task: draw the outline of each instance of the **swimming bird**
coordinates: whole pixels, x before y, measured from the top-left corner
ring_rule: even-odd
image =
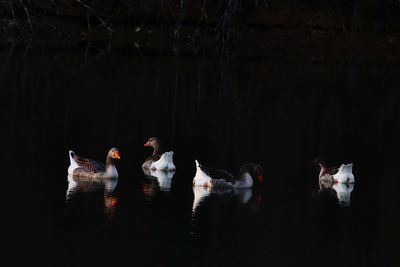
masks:
[[[160,170],[165,171],[174,171],[176,168],[173,162],[173,158],[174,152],[172,151],[162,153],[161,142],[158,138],[154,137],[152,137],[143,145],[153,147],[153,154],[145,160],[145,161],[142,166],[142,169]]]
[[[354,176],[352,172],[353,163],[347,164],[341,164],[340,167],[336,166],[328,166],[325,161],[320,158],[314,159],[314,163],[320,167],[319,180],[321,184],[325,187],[331,187],[336,183],[354,183]]]
[[[75,154],[71,149],[69,152],[70,161],[70,165],[68,169],[68,174],[75,176],[83,177],[98,178],[118,178],[118,173],[115,164],[115,160],[120,159],[119,149],[115,148],[111,148],[108,152],[105,165],[94,160],[82,157]]]
[[[158,161],[161,157],[162,151],[162,147],[161,142],[158,138],[154,137],[151,137],[144,145],[144,147],[152,147],[153,149],[153,154],[145,160],[142,166],[142,169],[150,169],[152,163]]]
[[[204,166],[200,164],[197,160],[195,160],[196,166],[196,173],[193,179],[193,186],[216,187],[221,187],[244,188],[251,188],[254,183],[254,179],[262,183],[264,178],[263,173],[263,169],[261,165],[254,163],[248,163],[243,165],[240,169],[238,177],[234,176],[227,171]]]

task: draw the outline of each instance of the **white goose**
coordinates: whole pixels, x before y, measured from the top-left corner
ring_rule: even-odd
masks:
[[[174,153],[173,151],[169,151],[162,154],[161,157],[158,161],[152,163],[150,167],[151,170],[170,171],[175,171],[176,169],[176,168],[173,162],[173,157]]]
[[[152,147],[153,149],[153,154],[145,160],[145,161],[142,166],[142,169],[145,170],[149,169],[154,170],[170,171],[174,171],[176,168],[173,162],[173,156],[174,152],[172,151],[167,152],[163,153],[161,152],[163,151],[161,142],[158,138],[154,137],[152,137],[143,145],[146,147]]]
[[[70,161],[70,165],[68,169],[68,174],[75,176],[93,178],[118,178],[118,173],[115,164],[115,160],[120,158],[119,152],[117,148],[111,148],[107,155],[106,161],[106,165],[105,165],[94,160],[82,157],[77,155],[71,150],[69,152]]]
[[[353,163],[347,164],[343,164],[342,163],[340,167],[334,166],[328,166],[324,160],[320,158],[315,158],[314,163],[320,167],[319,180],[323,185],[327,187],[331,187],[334,183],[353,183],[355,182],[353,173],[352,172]]]
[[[344,183],[348,184],[353,183],[355,182],[353,172],[352,174],[352,170],[353,164],[351,163],[349,164],[342,164],[339,169],[337,173],[333,175],[334,178],[337,183]]]
[[[254,178],[256,178],[258,182],[263,182],[264,177],[263,174],[263,169],[261,165],[254,163],[248,163],[243,165],[240,169],[238,177],[235,177],[227,171],[204,166],[200,164],[195,159],[196,167],[196,174],[193,180],[193,186],[216,187],[221,187],[244,188],[251,188],[254,183]]]

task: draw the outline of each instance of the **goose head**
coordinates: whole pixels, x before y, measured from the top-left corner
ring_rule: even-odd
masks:
[[[154,151],[153,155],[154,154],[157,154],[159,151],[161,147],[161,142],[158,138],[154,137],[151,137],[144,145],[144,147],[153,147]]]
[[[261,184],[264,180],[264,173],[263,168],[260,164],[254,163],[246,163],[248,164],[244,164],[240,169],[239,174],[239,178],[241,178],[248,174],[252,177],[252,179],[257,181]]]
[[[120,151],[116,148],[114,147],[110,149],[107,155],[107,158],[114,159],[121,159],[119,152]]]
[[[314,160],[314,164],[322,169],[326,169],[327,168],[327,164],[324,158],[322,157],[316,157]]]

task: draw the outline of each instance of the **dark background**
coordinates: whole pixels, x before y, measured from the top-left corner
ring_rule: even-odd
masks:
[[[395,1],[267,1],[190,1],[83,1],[23,1],[5,0],[0,3],[0,106],[2,139],[3,219],[5,225],[2,232],[7,266],[33,264],[56,266],[112,265],[169,266],[191,265],[198,266],[398,266],[399,214],[398,182],[399,142],[399,74],[398,55],[399,3]],[[254,188],[249,203],[241,203],[233,194],[210,194],[194,212],[192,181],[195,174],[194,158],[203,164],[220,168],[236,174],[243,163],[256,162],[264,166],[265,183]],[[103,162],[109,147],[119,147],[122,159],[117,166],[120,176],[114,192],[105,195],[103,183],[83,183],[81,190],[67,197],[68,151]],[[312,161],[321,155],[331,164],[352,163],[356,181],[349,206],[340,206],[333,191],[318,191],[318,170]],[[162,190],[155,181],[143,176],[140,164],[152,152],[142,145],[151,136],[159,136],[168,150],[173,150],[176,169],[170,190]],[[107,207],[108,200],[115,200],[116,206]]]
[[[7,224],[4,232],[12,265],[36,263],[55,266],[74,265],[138,264],[151,266],[202,265],[223,266],[227,265],[322,266],[395,266],[399,263],[398,253],[399,223],[397,190],[398,134],[398,68],[372,65],[332,65],[269,61],[232,58],[158,55],[112,52],[98,57],[75,52],[46,52],[30,55],[21,60],[21,54],[2,53],[1,85],[2,129],[5,137],[3,145],[3,178],[7,185],[2,189],[6,194],[3,217]],[[258,162],[264,166],[266,181],[262,186],[254,189],[252,202],[261,194],[262,203],[252,207],[239,208],[230,201],[213,197],[200,208],[193,223],[191,208],[193,197],[191,184],[195,171],[194,158],[207,165],[225,169],[235,174],[244,162]],[[102,161],[111,145],[120,148],[122,160],[117,164],[120,176],[115,193],[118,203],[113,217],[104,221],[102,194],[95,191],[66,206],[65,193],[67,186],[68,150]],[[143,175],[140,167],[144,158],[150,153],[142,144],[151,136],[158,136],[175,154],[176,173],[169,193],[160,192],[148,202],[142,191]],[[316,196],[318,171],[312,162],[316,156],[323,156],[333,163],[353,162],[356,182],[350,207],[338,207],[335,196]]]

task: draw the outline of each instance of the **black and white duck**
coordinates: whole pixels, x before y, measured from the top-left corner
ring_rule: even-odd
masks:
[[[217,169],[201,165],[197,160],[195,160],[196,166],[196,173],[193,179],[193,185],[196,186],[211,187],[209,188],[218,187],[247,188],[251,188],[254,184],[254,180],[257,180],[259,182],[263,182],[264,178],[263,173],[263,169],[261,165],[254,163],[248,163],[243,165],[240,169],[238,176],[236,177],[224,170]]]

